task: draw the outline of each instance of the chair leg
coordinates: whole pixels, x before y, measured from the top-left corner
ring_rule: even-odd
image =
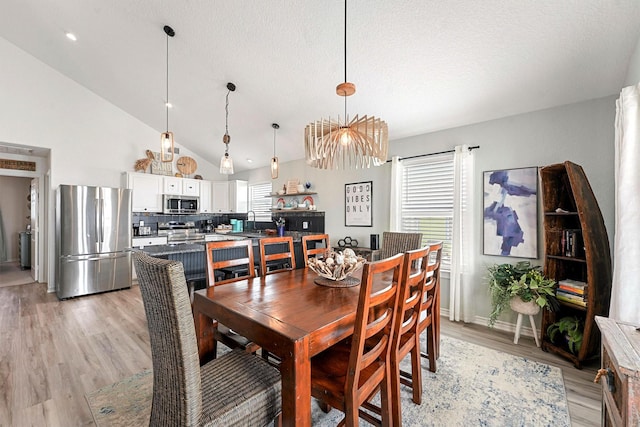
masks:
[[[430,372],[436,372],[436,335],[432,325],[426,329],[427,343],[427,349],[428,355],[427,355],[429,362],[429,368]]]
[[[394,407],[392,407],[390,394],[391,388],[391,377],[390,366],[391,365],[387,364],[386,369],[386,377],[381,383],[380,391],[381,399],[381,409],[382,427],[389,427],[393,425],[392,416]]]
[[[419,336],[416,335],[416,342],[410,353],[411,357],[412,373],[412,390],[413,394],[412,399],[414,403],[419,405],[421,404],[422,390],[421,360],[420,355],[419,347],[420,343],[419,340]]]
[[[400,388],[401,379],[400,378],[400,363],[401,361],[397,352],[394,352],[391,356],[391,401],[393,426],[397,426],[401,425],[401,413]],[[412,364],[412,371],[415,369]]]

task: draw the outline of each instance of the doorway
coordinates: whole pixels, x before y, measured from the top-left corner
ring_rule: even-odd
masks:
[[[35,243],[31,233],[33,217],[37,218],[37,201],[34,207],[32,192],[33,181],[38,179],[24,177],[0,176],[0,226],[0,248],[2,252],[0,267],[0,286],[11,286],[35,282],[37,272],[32,269],[34,259],[30,246]],[[36,211],[36,215],[31,214]]]
[[[0,282],[0,286],[10,286],[19,284],[48,281],[49,271],[47,244],[49,192],[50,149],[37,147],[29,147],[0,142],[0,157],[3,161],[0,168],[0,219],[4,219],[0,232]]]

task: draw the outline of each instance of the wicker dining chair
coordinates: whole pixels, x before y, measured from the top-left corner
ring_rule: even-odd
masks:
[[[182,262],[153,258],[140,251],[136,251],[133,256],[147,319],[151,345],[153,368],[153,392],[150,425],[197,426],[219,425],[265,426],[281,415],[281,383],[279,371],[252,354],[238,350],[234,350],[200,367],[194,324]]]
[[[328,253],[330,249],[329,242],[329,234],[315,234],[313,235],[306,235],[302,237],[302,246],[304,262],[306,268],[308,265],[308,261],[309,257],[316,257],[320,255],[324,258]]]
[[[394,407],[391,401],[392,386],[389,365],[394,319],[400,294],[403,255],[399,254],[391,258],[364,264],[353,334],[349,340],[342,341],[313,357],[311,361],[311,385],[312,395],[321,401],[321,406],[326,410],[333,407],[345,413],[345,419],[338,425],[357,426],[359,416],[373,424],[392,425],[391,413]],[[374,408],[381,416],[381,420],[376,419],[372,414],[359,410],[361,406],[371,410],[370,400],[380,390],[380,407]],[[374,280],[377,286],[374,291]]]
[[[388,258],[397,254],[402,253],[422,247],[422,233],[391,232],[385,231],[383,235],[380,257],[382,259]]]
[[[259,240],[260,255],[260,275],[263,276],[274,273],[287,270],[294,270],[296,266],[293,240],[291,236],[263,238]],[[282,249],[286,244],[286,249]]]
[[[208,242],[205,247],[206,255],[206,269],[207,286],[219,286],[245,279],[255,277],[254,256],[251,238],[245,240],[219,241]],[[217,351],[217,342],[221,342],[229,348],[239,348],[252,353],[256,352],[260,347],[214,319],[214,339],[212,353],[215,358]]]
[[[414,403],[421,404],[422,392],[422,384],[419,331],[419,324],[423,299],[424,288],[427,277],[427,273],[430,250],[429,245],[419,249],[409,251],[404,254],[400,289],[403,293],[399,299],[397,312],[395,320],[391,354],[390,359],[392,380],[393,404],[398,406],[393,410],[394,425],[401,425],[400,384],[405,384],[412,388],[412,399]],[[400,375],[400,363],[409,353],[411,357],[411,374],[403,373],[411,378],[407,379]]]

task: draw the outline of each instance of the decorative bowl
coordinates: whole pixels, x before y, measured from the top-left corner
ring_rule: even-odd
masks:
[[[349,249],[342,251],[330,251],[327,257],[323,259],[315,258],[310,258],[308,261],[309,268],[323,278],[334,281],[342,281],[348,276],[362,267],[366,261],[363,257],[357,256],[353,250]]]

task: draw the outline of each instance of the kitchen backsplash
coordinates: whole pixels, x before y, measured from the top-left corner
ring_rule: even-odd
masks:
[[[244,231],[251,229],[257,230],[274,229],[275,225],[273,221],[257,221],[254,226],[248,228],[246,223],[247,217],[246,213],[203,214],[193,215],[174,215],[133,213],[132,218],[132,223],[135,227],[139,226],[142,220],[144,227],[150,227],[152,236],[158,233],[158,222],[168,222],[172,221],[181,222],[194,222],[197,228],[204,231],[207,225],[207,219],[210,225],[214,228],[221,224],[229,224],[231,219],[237,219],[245,221]],[[272,214],[274,220],[282,216],[285,220],[285,229],[289,231],[299,231],[324,233],[325,222],[324,212],[281,212]]]

